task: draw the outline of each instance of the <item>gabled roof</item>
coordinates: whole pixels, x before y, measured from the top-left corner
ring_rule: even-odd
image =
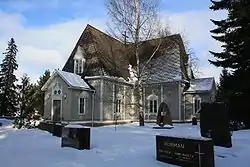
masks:
[[[206,92],[212,90],[213,87],[215,83],[214,77],[211,77],[207,78],[203,78],[191,79],[190,82],[190,87],[185,91],[189,93],[192,92]]]
[[[86,90],[91,90],[90,86],[81,78],[82,77],[78,75],[73,73],[63,71],[59,70],[56,69],[53,73],[52,75],[49,79],[44,85],[41,89],[43,91],[45,91],[56,76],[58,76],[67,83],[67,85],[71,88]]]
[[[92,26],[88,24],[81,35],[77,43],[65,65],[62,70],[69,72],[74,72],[73,67],[74,65],[73,58],[79,46],[84,50],[86,50],[88,45],[92,43],[96,46],[97,53],[84,55],[86,60],[86,65],[84,71],[84,76],[89,76],[98,75],[94,72],[101,72],[104,70],[96,70],[96,68],[104,69],[105,72],[112,76],[121,77],[128,80],[129,74],[129,70],[128,70],[130,63],[133,67],[136,63],[135,55],[133,51],[135,49],[134,44],[126,44],[108,35]],[[187,61],[187,57],[181,36],[178,34],[174,34],[176,35],[167,36],[163,38],[158,38],[145,41],[141,41],[139,52],[140,61],[141,63],[145,62],[154,51],[161,40],[161,46],[158,52],[155,54],[154,59],[160,56],[168,57],[170,55],[163,54],[165,46],[170,44],[170,48],[173,43],[178,44],[179,48],[180,55],[175,59],[179,60],[178,68],[182,69],[180,72],[183,80],[189,80],[186,67]],[[164,61],[171,61],[174,59],[167,59]],[[173,69],[169,71],[177,70]]]

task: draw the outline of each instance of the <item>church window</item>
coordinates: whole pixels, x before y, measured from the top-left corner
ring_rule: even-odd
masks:
[[[75,59],[75,64],[74,65],[75,69],[74,67],[74,73],[79,74],[83,73],[83,69],[84,59]]]
[[[157,96],[153,93],[147,97],[148,103],[148,112],[151,113],[157,113],[158,105],[158,96]]]
[[[193,102],[194,100],[194,114],[199,112],[201,109],[201,98],[199,96],[195,96]]]
[[[86,98],[79,98],[79,115],[81,115],[85,114],[85,108]]]
[[[116,102],[116,112],[120,113],[121,111],[121,100],[119,98]]]
[[[149,106],[150,113],[157,113],[157,100],[150,100],[149,102],[150,104],[150,108]]]

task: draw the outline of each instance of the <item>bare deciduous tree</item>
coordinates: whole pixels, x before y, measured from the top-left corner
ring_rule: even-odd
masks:
[[[190,46],[190,42],[187,39],[185,35],[183,35],[185,33],[182,33],[182,36],[183,41],[186,51],[186,52],[188,56],[189,62],[188,61],[189,65],[189,68],[191,68],[187,70],[191,70],[192,75],[191,77],[192,79],[192,76],[196,78],[197,77],[198,77],[202,74],[200,69],[199,66],[199,59],[195,54],[193,50]]]
[[[144,126],[144,120],[142,99],[143,95],[143,85],[144,81],[148,74],[148,69],[147,67],[156,54],[160,49],[160,48],[164,43],[164,55],[167,52],[173,52],[174,48],[178,45],[178,41],[172,40],[167,40],[163,38],[170,34],[168,29],[162,28],[157,14],[159,10],[158,11],[159,1],[157,0],[108,0],[107,5],[108,13],[110,17],[110,22],[108,25],[110,34],[118,39],[125,42],[125,47],[128,47],[130,51],[126,50],[126,54],[133,54],[129,56],[135,57],[135,62],[132,68],[134,79],[134,89],[133,89],[135,112],[139,118],[140,126]],[[147,58],[147,60],[141,60],[140,53],[140,49],[144,42],[150,40],[158,37],[157,44],[153,49],[153,52]]]

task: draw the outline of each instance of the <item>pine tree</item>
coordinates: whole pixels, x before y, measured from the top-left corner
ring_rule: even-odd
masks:
[[[18,51],[17,46],[13,38],[10,38],[12,39],[8,42],[8,46],[6,50],[7,51],[2,54],[5,56],[2,62],[2,64],[0,64],[1,69],[0,74],[1,87],[0,98],[0,109],[1,115],[12,116],[14,116],[14,112],[15,114],[17,110],[17,87],[15,83],[17,79],[14,73],[17,69],[18,65],[16,61],[16,56]]]
[[[209,8],[215,11],[220,10],[227,10],[228,14],[227,18],[219,21],[213,20],[211,21],[218,27],[210,31],[213,38],[218,41],[223,43],[222,47],[224,51],[220,52],[216,52],[210,51],[210,53],[217,59],[208,61],[218,67],[228,68],[233,71],[231,76],[229,78],[231,79],[224,80],[224,85],[231,85],[227,87],[223,86],[223,91],[224,97],[222,98],[227,100],[229,104],[229,111],[231,116],[231,120],[239,121],[243,121],[246,125],[250,127],[250,104],[248,100],[250,96],[250,30],[250,0],[223,0],[219,1],[212,1],[213,5]]]
[[[24,74],[21,78],[21,84],[17,86],[18,88],[19,96],[18,101],[19,99],[19,109],[16,114],[16,119],[15,117],[14,125],[19,128],[23,127],[30,127],[32,116],[34,112],[33,103],[33,96],[35,89],[33,89],[33,85],[30,82],[30,78],[26,75],[28,74]]]
[[[51,75],[49,70],[46,70],[44,74],[41,76],[40,76],[38,81],[37,82],[36,89],[35,87],[36,91],[34,95],[35,97],[34,103],[35,101],[35,107],[39,112],[39,114],[43,115],[44,111],[44,92],[41,91],[42,86],[43,86],[50,77]]]

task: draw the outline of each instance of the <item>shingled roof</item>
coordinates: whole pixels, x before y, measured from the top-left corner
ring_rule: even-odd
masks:
[[[122,77],[126,80],[129,76],[129,63],[133,66],[136,64],[134,52],[134,44],[124,44],[118,40],[108,35],[88,24],[85,29],[81,35],[74,48],[65,65],[62,70],[69,72],[74,72],[74,63],[73,59],[78,47],[84,50],[84,53],[89,53],[83,56],[86,60],[86,63],[84,71],[84,75],[86,76],[99,75],[93,72],[100,70],[98,71],[105,71],[109,75],[113,76]],[[139,53],[141,62],[145,62],[160,42],[161,42],[160,50],[155,54],[154,59],[163,55],[167,57],[169,55],[163,53],[167,43],[169,43],[169,41],[173,41],[179,45],[179,49],[180,55],[178,59],[179,61],[179,66],[181,70],[179,73],[181,73],[182,79],[188,80],[187,67],[184,65],[187,64],[187,57],[183,43],[180,34],[170,36],[141,42]],[[95,52],[91,53],[88,52],[88,45],[93,44],[95,48]],[[172,71],[168,69],[167,72]],[[169,61],[166,58],[165,61]]]

